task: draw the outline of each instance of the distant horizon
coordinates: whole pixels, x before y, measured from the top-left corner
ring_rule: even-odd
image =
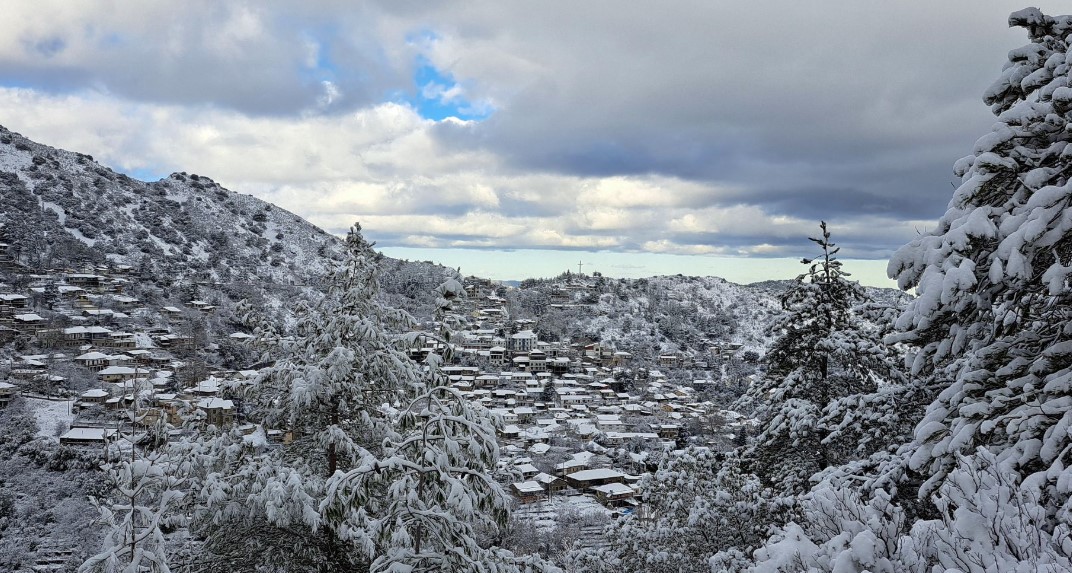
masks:
[[[807,270],[799,258],[768,258],[609,252],[566,250],[517,249],[513,250],[414,248],[376,245],[377,250],[393,258],[414,261],[428,261],[457,269],[464,275],[499,281],[517,281],[552,278],[566,272],[577,273],[577,262],[582,262],[582,274],[589,275],[597,271],[604,277],[636,279],[675,275],[716,277],[741,285],[780,280],[792,280]],[[889,260],[839,258],[850,277],[865,286],[897,289],[897,281],[887,278],[885,271]],[[375,236],[369,234],[368,239],[375,241]]]

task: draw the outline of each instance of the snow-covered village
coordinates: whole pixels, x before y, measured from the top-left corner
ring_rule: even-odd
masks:
[[[677,2],[653,11],[636,3],[425,3],[57,2],[7,4],[0,35],[0,573],[431,573],[907,573],[1072,572],[1072,167],[1072,16],[959,0],[938,5],[776,2],[759,7]]]

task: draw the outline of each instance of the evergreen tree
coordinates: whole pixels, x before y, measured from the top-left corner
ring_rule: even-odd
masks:
[[[106,495],[92,501],[99,513],[98,523],[105,530],[101,551],[88,559],[78,568],[80,573],[98,572],[103,573],[170,573],[169,552],[165,542],[164,529],[184,522],[175,508],[185,496],[183,479],[179,477],[178,464],[167,444],[168,433],[171,428],[165,416],[159,416],[136,445],[133,434],[110,447],[119,454],[119,459],[102,467],[108,481],[109,489]],[[129,414],[131,421],[146,419],[139,408],[145,389],[140,387],[136,378]],[[127,451],[120,451],[120,444]]]
[[[465,294],[461,283],[451,276],[437,290],[438,335],[432,337],[439,352],[430,353],[426,361],[426,382],[398,414],[396,429],[387,437],[382,455],[369,451],[352,470],[336,474],[329,485],[326,516],[339,523],[339,533],[359,546],[372,562],[370,571],[443,572],[509,572],[546,567],[536,557],[518,558],[508,551],[479,546],[476,533],[481,530],[493,532],[507,523],[511,500],[492,476],[499,458],[495,431],[498,423],[486,409],[462,396],[443,372],[442,364],[451,362],[453,353],[452,333],[460,324],[460,317],[453,313],[453,300]]]
[[[131,452],[131,457],[103,467],[109,479],[111,490],[106,499],[93,501],[100,514],[98,522],[105,530],[102,550],[87,560],[79,569],[80,573],[96,572],[107,573],[169,573],[170,569],[163,528],[167,526],[172,508],[183,496],[180,479],[175,476],[169,456],[161,450],[144,454]]]
[[[847,446],[835,442],[831,430],[838,422],[827,417],[827,408],[841,413],[837,400],[850,396],[874,392],[879,382],[897,374],[891,366],[889,350],[878,339],[877,333],[860,320],[855,308],[869,300],[862,286],[848,277],[836,255],[839,250],[830,239],[830,234],[823,221],[821,238],[811,238],[821,249],[820,257],[801,261],[809,267],[784,294],[781,301],[785,314],[770,329],[777,337],[766,354],[767,372],[763,380],[751,387],[738,407],[754,404],[761,430],[754,444],[745,455],[746,464],[767,482],[788,493],[800,493],[807,490],[809,477],[848,458]]]
[[[903,289],[915,288],[918,296],[898,320],[889,341],[911,344],[912,401],[930,400],[907,445],[829,476],[803,501],[805,521],[782,528],[756,555],[755,571],[902,571],[913,572],[1066,571],[1072,569],[1069,524],[1072,519],[1072,433],[1072,298],[1072,184],[1068,156],[1072,118],[1072,90],[1070,83],[1072,16],[1050,17],[1031,7],[1011,14],[1009,24],[1027,29],[1031,43],[1009,53],[1009,62],[985,96],[998,122],[954,168],[961,181],[936,229],[897,251],[887,269]]]
[[[348,257],[318,308],[300,310],[295,342],[286,349],[286,355],[248,388],[240,388],[251,419],[259,425],[251,437],[228,431],[196,448],[208,466],[201,470],[206,507],[201,513],[200,527],[209,548],[229,570],[336,571],[367,567],[366,555],[348,543],[349,533],[340,529],[349,518],[348,513],[322,511],[328,480],[337,473],[354,469],[372,451],[377,453],[390,425],[383,406],[397,403],[420,383],[419,371],[405,353],[405,341],[397,334],[412,325],[412,319],[403,312],[387,308],[378,299],[377,256],[356,225],[346,239]],[[280,429],[291,438],[282,447],[265,447],[265,429]]]
[[[608,555],[604,556],[605,571],[642,571],[654,573],[673,573],[705,570],[712,556],[718,554],[723,567],[739,563],[765,540],[769,525],[787,520],[789,509],[769,490],[763,488],[756,476],[744,472],[736,455],[717,454],[705,449],[690,449],[670,455],[656,473],[645,476],[638,488],[644,493],[643,513],[620,518],[610,530],[611,547]]]
[[[941,486],[962,455],[975,456],[979,446],[994,454],[998,470],[1015,477],[1034,499],[1043,500],[1049,514],[1047,529],[1068,522],[1072,489],[1072,438],[1068,430],[1072,425],[1072,302],[1072,184],[1069,154],[1072,149],[1072,94],[1068,37],[1072,30],[1072,16],[1050,17],[1032,8],[1011,14],[1010,25],[1026,28],[1031,43],[1012,52],[1000,78],[987,90],[984,98],[998,118],[991,132],[978,140],[971,154],[957,162],[954,169],[962,181],[937,227],[900,250],[890,262],[889,271],[904,289],[915,287],[919,296],[897,323],[900,340],[920,347],[911,366],[916,376],[928,378],[940,391],[915,431],[915,438],[907,452],[907,468],[926,479],[918,495],[925,500]]]

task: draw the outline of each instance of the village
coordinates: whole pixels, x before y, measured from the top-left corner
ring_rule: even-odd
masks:
[[[468,323],[458,338],[458,360],[442,369],[453,387],[469,399],[490,409],[499,417],[500,480],[521,506],[536,508],[565,499],[611,517],[643,510],[643,494],[637,487],[643,475],[657,467],[663,453],[690,445],[726,450],[745,438],[749,421],[702,398],[708,385],[721,383],[713,376],[676,384],[666,374],[684,366],[706,368],[677,352],[641,360],[596,341],[547,342],[534,332],[535,319],[511,319],[499,283],[469,277],[459,309]],[[0,344],[19,349],[0,365],[0,408],[19,395],[35,404],[41,433],[75,448],[104,448],[139,435],[164,420],[178,428],[193,411],[200,423],[254,432],[229,388],[253,382],[266,364],[250,365],[248,369],[216,369],[198,361],[198,346],[217,347],[222,341],[205,338],[203,322],[219,310],[203,299],[152,308],[130,294],[139,279],[127,265],[107,265],[73,272],[69,269],[29,275],[22,290],[4,284],[0,292]],[[552,305],[560,308],[576,304],[590,287],[584,280],[572,280],[555,287]],[[230,346],[257,345],[256,335],[239,330],[217,334]],[[267,448],[290,439],[285,427],[266,429]],[[738,343],[711,346],[711,361],[741,351]],[[409,348],[410,358],[419,362],[436,348],[429,346]],[[0,251],[0,264],[15,264]]]

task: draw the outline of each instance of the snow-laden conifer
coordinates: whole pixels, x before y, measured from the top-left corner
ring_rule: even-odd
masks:
[[[435,351],[428,354],[424,381],[396,416],[396,425],[384,441],[383,452],[367,451],[351,470],[338,472],[330,482],[323,513],[336,525],[340,537],[350,541],[367,554],[373,572],[515,572],[525,570],[554,570],[535,557],[516,557],[508,551],[478,545],[477,531],[493,531],[505,525],[509,515],[510,499],[492,475],[498,462],[497,421],[486,409],[462,396],[442,370],[443,363],[451,361],[454,349],[452,335],[461,322],[453,310],[453,301],[465,293],[458,279],[450,277],[436,290],[438,332],[430,341]]]
[[[166,416],[160,414],[142,435],[131,434],[108,446],[107,451],[114,460],[102,466],[108,488],[106,494],[90,500],[99,512],[98,523],[104,532],[101,550],[86,560],[79,568],[79,573],[167,573],[171,572],[169,551],[163,530],[185,522],[177,507],[186,495],[186,483],[180,476],[178,461],[167,444],[168,432],[171,428]],[[142,391],[143,379],[136,379],[129,414],[131,422],[150,420],[139,407],[143,398]]]
[[[78,570],[82,573],[94,572],[109,573],[170,573],[168,553],[162,527],[167,525],[173,507],[184,495],[180,478],[176,477],[167,454],[161,451],[144,454],[133,454],[132,458],[105,465],[102,469],[108,476],[111,490],[107,496],[93,501],[100,514],[98,522],[105,532],[101,551],[87,560]]]
[[[317,308],[301,308],[294,341],[284,345],[284,355],[251,385],[235,387],[251,420],[258,425],[251,435],[231,429],[191,447],[204,467],[192,469],[199,474],[203,504],[199,521],[209,549],[232,568],[266,571],[334,571],[367,565],[365,555],[339,536],[341,526],[350,516],[345,513],[320,511],[327,492],[327,482],[334,474],[354,469],[372,451],[377,451],[391,424],[383,408],[409,395],[420,382],[419,371],[406,354],[401,332],[413,324],[408,314],[388,308],[378,300],[377,255],[355,225],[346,239],[348,259],[335,275],[326,297]],[[266,442],[266,430],[280,430],[284,437],[282,445]]]
[[[1047,504],[1051,526],[1069,519],[1072,476],[1067,469],[1072,462],[1072,297],[1069,280],[1072,269],[1072,130],[1072,89],[1070,85],[1072,16],[1049,17],[1032,8],[1012,14],[1009,24],[1027,29],[1031,43],[1011,51],[1001,76],[984,95],[998,119],[991,131],[977,141],[971,154],[956,163],[954,170],[962,180],[937,227],[898,251],[888,266],[902,288],[916,288],[918,297],[896,324],[902,333],[896,339],[920,346],[911,366],[915,375],[929,378],[942,389],[916,430],[907,466],[926,478],[919,495],[924,500],[940,488],[962,454],[972,456],[980,445],[994,454],[1000,471],[1022,478],[1021,485]]]
[[[820,238],[810,238],[822,249],[819,257],[801,261],[809,267],[782,296],[784,315],[772,326],[771,333],[776,337],[766,355],[767,373],[760,381],[753,385],[739,405],[743,407],[754,405],[761,431],[744,458],[753,471],[785,493],[802,493],[809,488],[808,478],[821,470],[849,459],[857,444],[842,444],[833,431],[850,412],[838,400],[875,392],[880,382],[899,376],[891,366],[891,351],[882,344],[876,331],[858,316],[858,307],[870,300],[865,291],[856,281],[850,281],[836,255],[838,251],[824,222]]]
[[[763,542],[771,524],[785,522],[788,508],[780,504],[778,496],[762,485],[756,476],[743,471],[736,454],[723,454],[704,449],[691,448],[670,455],[657,471],[644,477],[638,487],[644,496],[644,504],[638,514],[622,517],[609,530],[611,545],[604,561],[607,566],[599,571],[644,571],[654,573],[670,573],[704,570],[712,556],[719,554],[723,563],[749,554]]]

